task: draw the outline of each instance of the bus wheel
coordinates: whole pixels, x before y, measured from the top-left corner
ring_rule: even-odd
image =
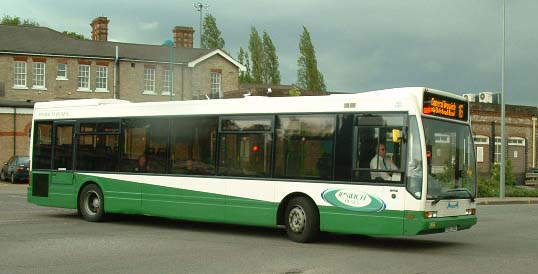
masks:
[[[285,223],[286,227],[286,231],[289,239],[296,242],[306,243],[315,240],[319,232],[319,215],[317,209],[314,204],[304,197],[295,197],[289,201],[286,207]]]
[[[104,210],[104,197],[100,188],[93,184],[91,184],[84,187],[79,197],[78,206],[81,214],[84,219],[88,221],[94,222],[98,222],[103,220],[105,215]]]

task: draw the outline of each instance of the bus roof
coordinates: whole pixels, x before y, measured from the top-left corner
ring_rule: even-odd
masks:
[[[152,116],[194,115],[259,114],[290,113],[321,113],[371,111],[403,111],[419,115],[422,104],[422,98],[424,91],[434,92],[438,94],[463,100],[462,97],[446,92],[420,87],[406,87],[357,93],[333,94],[326,96],[267,97],[261,96],[248,96],[236,99],[175,101],[133,103],[124,100],[106,99],[88,99],[44,102],[35,104],[34,119],[38,120],[59,119],[88,118],[137,117]]]

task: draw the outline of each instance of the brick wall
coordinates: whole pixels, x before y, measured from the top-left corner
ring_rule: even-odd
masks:
[[[237,67],[219,55],[214,55],[214,56],[198,64],[193,68],[192,83],[192,91],[194,96],[199,94],[203,96],[205,94],[210,95],[211,91],[211,73],[212,69],[221,69],[221,89],[223,93],[231,92],[235,92],[239,90],[239,71]]]
[[[13,113],[5,113],[8,108],[2,108],[0,112],[0,164],[2,164],[8,160],[14,153],[13,149],[14,141],[16,145],[15,155],[29,155],[29,131],[30,131],[32,115],[30,114],[16,114],[16,131],[13,130]],[[21,111],[21,109],[17,109],[17,111]],[[29,110],[24,111],[28,112]]]

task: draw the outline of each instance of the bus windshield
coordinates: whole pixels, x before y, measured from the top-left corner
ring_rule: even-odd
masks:
[[[474,146],[469,125],[455,123],[427,118],[423,119],[426,142],[428,173],[428,178],[427,199],[432,199],[438,201],[442,199],[462,199],[469,198],[473,200],[476,195],[476,165],[474,151]]]

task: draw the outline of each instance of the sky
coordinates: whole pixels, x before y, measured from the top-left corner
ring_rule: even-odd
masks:
[[[202,11],[213,15],[226,43],[225,48],[236,60],[240,46],[247,50],[251,26],[256,27],[259,32],[267,31],[275,45],[279,59],[283,85],[297,82],[298,45],[303,25],[309,30],[316,52],[319,69],[323,74],[329,92],[357,92],[407,86],[423,86],[461,94],[486,91],[501,92],[502,56],[502,0],[297,0],[204,0],[210,7]],[[44,26],[60,31],[69,30],[91,37],[89,23],[97,16],[106,16],[109,20],[109,40],[129,43],[160,44],[171,38],[173,26],[191,26],[195,28],[195,47],[199,47],[199,14],[192,5],[199,0],[97,0],[87,1],[65,0],[3,0],[0,15],[9,15],[33,20]],[[538,0],[506,0],[505,95],[507,104],[538,106]]]

